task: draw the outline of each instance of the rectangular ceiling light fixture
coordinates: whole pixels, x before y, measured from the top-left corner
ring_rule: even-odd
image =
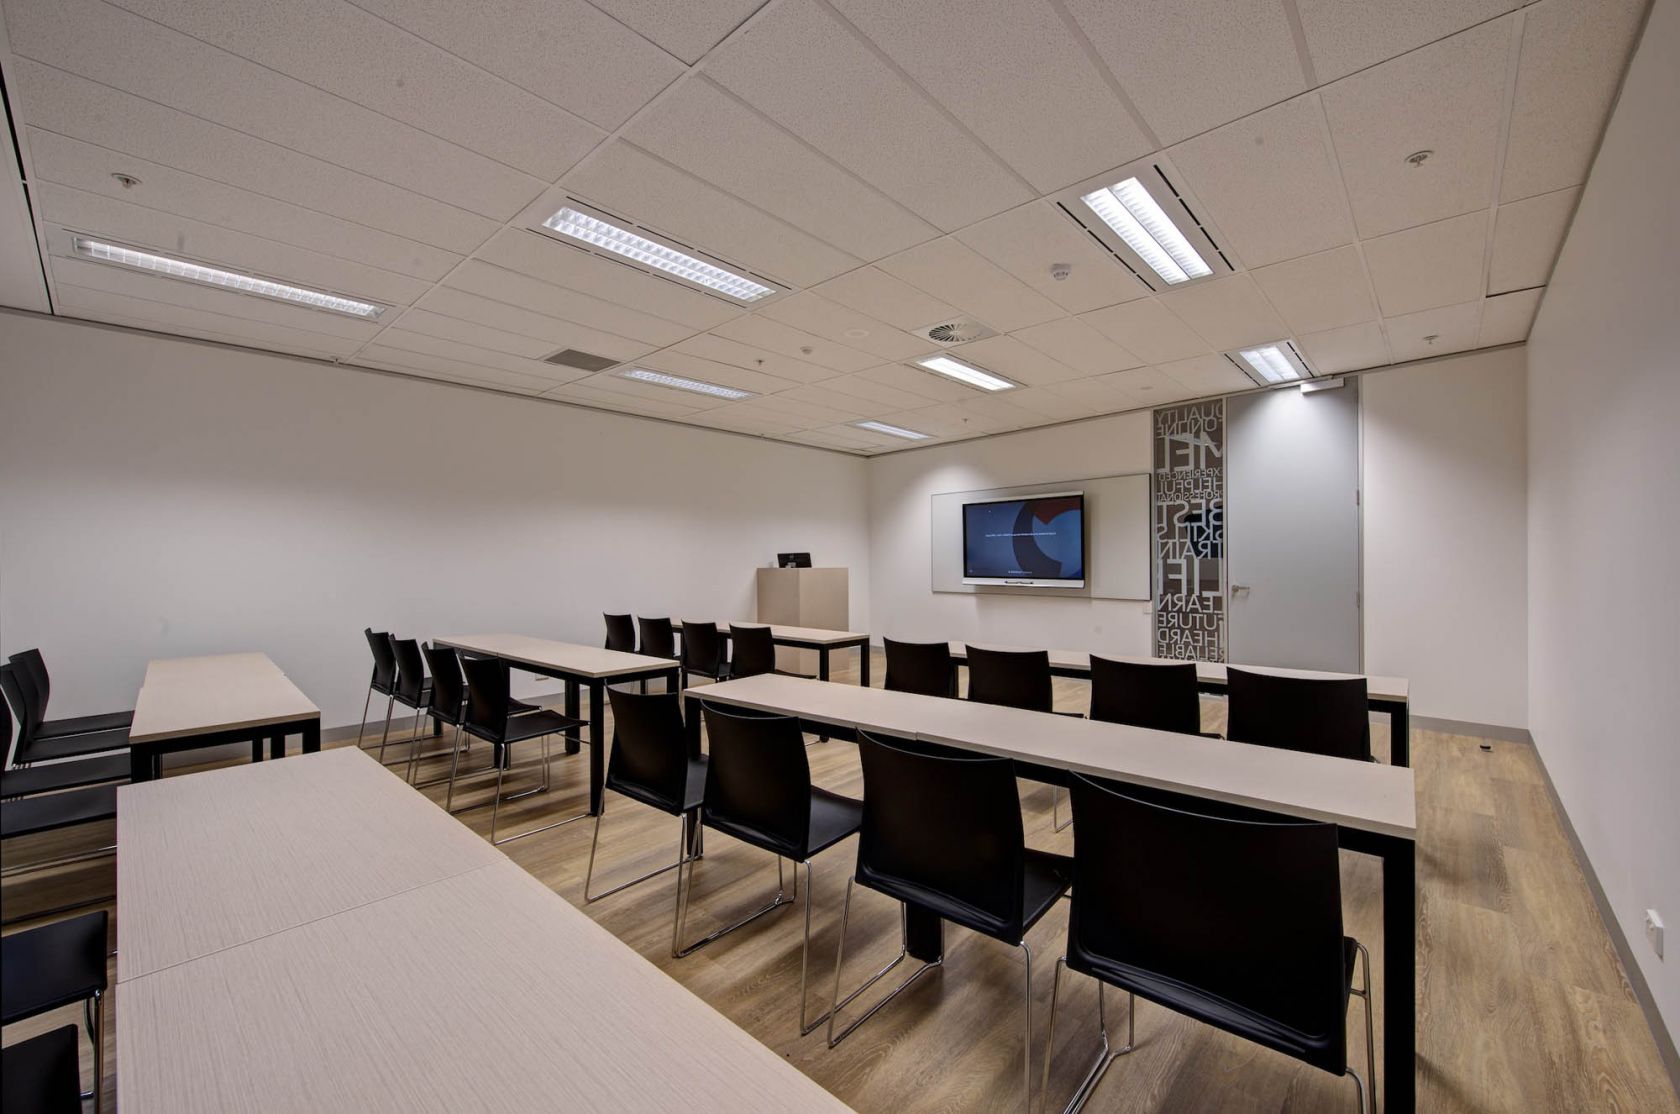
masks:
[[[910,440],[918,440],[927,439],[930,435],[920,432],[899,427],[877,421],[870,420],[855,422],[855,427],[879,433]]]
[[[624,378],[654,385],[682,390],[735,401],[753,397],[753,392],[637,367],[617,373]]]
[[[83,258],[313,308],[326,310],[369,320],[376,319],[385,307],[317,290],[289,285],[247,274],[219,269],[188,261],[146,252],[77,235],[73,241],[75,255]]]
[[[915,362],[923,368],[975,387],[990,391],[999,391],[1013,388],[1017,384],[985,371],[944,355],[921,358]]]
[[[1264,385],[1274,385],[1298,381],[1310,377],[1311,373],[1287,340],[1275,343],[1246,348],[1227,354],[1252,378]]]
[[[1082,201],[1169,285],[1212,275],[1211,268],[1135,176],[1084,195]]]
[[[563,207],[542,223],[549,230],[657,269],[684,280],[744,302],[753,302],[775,293],[775,289],[734,273],[570,207]]]

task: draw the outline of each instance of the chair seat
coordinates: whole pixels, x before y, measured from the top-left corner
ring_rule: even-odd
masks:
[[[36,741],[68,736],[110,731],[126,731],[132,724],[134,712],[130,710],[75,717],[69,717],[42,722],[36,726],[33,736]]]
[[[1072,876],[1072,857],[1027,848],[1024,853],[1023,876],[1023,919],[1019,928],[990,913],[945,894],[876,874],[860,862],[857,874],[858,883],[901,901],[926,908],[964,927],[1010,944],[1018,944],[1025,933],[1047,912],[1070,885]]]
[[[108,913],[99,911],[6,935],[0,942],[0,1024],[11,1024],[64,1005],[80,1002],[107,988],[107,951]]]
[[[77,1031],[75,1025],[67,1025],[5,1047],[0,1069],[0,1109],[7,1111],[29,1111],[35,1114],[82,1114]]]
[[[131,761],[127,755],[118,754],[74,761],[53,763],[6,771],[0,778],[0,797],[10,798],[112,782],[127,781],[131,774]]]
[[[89,755],[117,751],[125,751],[130,747],[127,728],[87,734],[81,734],[51,739],[31,739],[26,746],[19,746],[17,760],[21,763],[32,763],[56,759],[84,757]]]
[[[0,802],[0,838],[35,834],[102,820],[114,820],[116,813],[116,785],[107,785],[73,790]]]
[[[653,791],[641,783],[613,777],[610,772],[605,782],[606,788],[672,815],[679,815],[700,806],[703,801],[708,758],[701,756],[696,759],[689,760],[686,775],[686,783],[681,801],[674,801],[662,794]]]
[[[509,698],[509,715],[525,715],[542,710],[542,706]]]
[[[776,835],[736,821],[719,819],[708,814],[704,821],[706,825],[757,847],[796,861],[807,859],[857,831],[862,823],[862,802],[813,786],[809,826],[805,847],[800,847],[790,843]]]
[[[509,717],[500,739],[471,726],[467,728],[469,733],[499,744],[511,743],[586,726],[585,721],[550,710],[540,710],[527,714]]]
[[[396,692],[392,694],[396,703],[413,708],[421,708],[429,704],[431,695],[431,683],[428,679],[422,686],[417,700],[412,700],[401,692]]]
[[[1067,967],[1214,1026],[1338,1075],[1346,1071],[1345,1017],[1358,947],[1353,939],[1344,937],[1343,1015],[1338,1030],[1309,1034],[1249,1010],[1241,1005],[1158,974],[1087,953],[1070,937],[1067,954]]]

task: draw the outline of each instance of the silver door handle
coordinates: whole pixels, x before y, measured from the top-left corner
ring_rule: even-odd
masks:
[[[1241,592],[1246,592],[1250,591],[1250,586],[1239,584],[1232,584],[1229,586],[1232,593]]]

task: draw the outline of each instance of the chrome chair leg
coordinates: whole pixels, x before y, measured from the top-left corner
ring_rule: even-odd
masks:
[[[1370,955],[1365,946],[1355,940],[1355,945],[1361,959],[1363,978],[1363,989],[1351,991],[1364,999],[1367,1067],[1370,1078],[1369,1097],[1369,1107],[1371,1114],[1376,1114],[1377,1102],[1377,1072],[1374,1053],[1374,1007],[1372,991]],[[1367,1107],[1367,1089],[1358,1075],[1349,1070],[1348,1074],[1353,1075],[1359,1086],[1360,1107],[1363,1114]]]
[[[564,819],[543,824],[500,839],[495,838],[497,816],[501,802],[517,800],[534,795],[548,792],[550,788],[549,775],[550,763],[548,734],[541,737],[543,749],[543,772],[542,781],[538,786],[502,798],[501,786],[507,767],[506,763],[498,765],[497,788],[493,811],[491,838],[492,845],[501,845],[544,832],[584,819],[589,815],[587,807],[582,811]],[[511,746],[504,748],[511,760]]]
[[[96,991],[84,1004],[88,1033],[92,1047],[93,1071],[93,1083],[91,1094],[81,1094],[82,1099],[93,1098],[95,1114],[102,1114],[104,1108],[103,1083],[104,1050],[103,1043],[103,992]]]
[[[1355,1080],[1360,1114],[1375,1114],[1370,1112],[1367,1103],[1367,1090],[1360,1076],[1349,1067],[1344,1073]],[[1374,1093],[1370,1095],[1370,1101],[1374,1104],[1375,1098]]]
[[[1073,822],[1071,814],[1066,823],[1061,822],[1059,815],[1059,807],[1064,791],[1060,786],[1052,785],[1052,817],[1053,831],[1060,832],[1071,826]]]
[[[908,957],[907,908],[901,902],[901,950],[897,956],[842,999],[839,990],[850,904],[855,878],[848,879],[836,957],[833,998],[828,1017],[827,1044],[832,1049],[876,1013],[930,970],[943,966],[943,958],[922,964],[914,973],[862,1015],[849,1024],[836,1035],[835,1026],[840,1010],[851,1003]]]
[[[423,782],[416,782],[411,779],[418,773],[417,766],[409,778],[415,788],[425,788],[451,781],[451,776],[439,776]],[[461,726],[456,723],[452,741],[451,751],[455,760],[458,760],[463,734]],[[432,757],[442,757],[443,752],[439,752]],[[454,770],[454,764],[452,760],[452,775]]]
[[[1111,1066],[1119,1057],[1132,1051],[1135,1045],[1135,995],[1128,993],[1128,1033],[1125,1045],[1112,1051],[1107,1029],[1104,993],[1106,985],[1099,979],[1097,983],[1099,1028],[1101,1044],[1098,1054],[1064,1110],[1064,1114],[1076,1114],[1089,1099]],[[1049,1078],[1054,1049],[1055,1027],[1061,977],[1066,966],[1065,957],[1059,957],[1056,964],[1041,1089],[1043,1097],[1041,1103],[1044,1110],[1049,1111]]]
[[[630,887],[659,876],[668,871],[675,869],[679,870],[689,858],[691,813],[685,813],[680,818],[680,837],[678,860],[674,863],[663,866],[597,894],[590,894],[593,866],[595,861],[600,829],[605,810],[604,799],[602,811],[596,815],[585,881],[584,896],[586,904],[608,897]]]
[[[364,704],[364,712],[358,734],[357,745],[358,749],[362,748],[363,744],[363,737],[365,733],[368,713],[371,706],[371,698],[374,690],[370,684]]]
[[[1023,1100],[1026,1114],[1032,1114],[1031,1064],[1032,1040],[1032,950],[1024,938],[1019,945],[1025,956],[1025,967],[1023,987],[1023,1015],[1024,1031],[1023,1054]]]
[[[718,930],[690,945],[680,945],[686,925],[686,914],[693,886],[693,873],[696,857],[691,857],[687,864],[687,885],[681,884],[681,873],[679,873],[679,892],[676,919],[673,936],[672,958],[683,958],[712,942],[747,925],[778,908],[791,905],[797,892],[793,896],[787,893],[782,857],[778,855],[776,859],[778,872],[778,889],[772,901],[733,924]]]
[[[415,717],[411,728],[410,749],[404,777],[412,785],[417,764],[420,741],[420,724],[423,711],[422,707],[417,705],[415,711]]]
[[[378,760],[383,766],[385,751],[387,743],[394,705],[394,694],[388,697],[384,727],[381,738]]]

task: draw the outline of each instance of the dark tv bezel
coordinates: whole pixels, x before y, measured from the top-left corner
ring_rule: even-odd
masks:
[[[1081,569],[1088,572],[1089,551],[1085,492],[1080,490],[1033,493],[967,501],[961,503],[962,533],[963,584],[975,586],[1026,587],[1042,587],[1068,589],[1086,588],[1087,576],[1077,578],[1013,577],[988,577],[971,575],[967,559],[969,552],[968,538],[969,524],[967,513],[968,507],[1010,502],[1022,502],[1041,499],[1077,497],[1080,505],[1081,523]]]

